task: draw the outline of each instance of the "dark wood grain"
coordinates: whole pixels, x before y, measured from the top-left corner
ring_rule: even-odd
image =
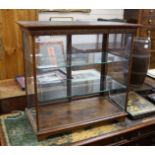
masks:
[[[67,79],[72,79],[72,75],[70,74],[72,74],[71,67],[71,63],[72,59],[71,61],[72,47],[72,35],[67,35],[67,65],[70,67],[67,67],[66,71],[67,69]],[[70,98],[72,90],[70,89],[72,89],[72,85],[71,80],[67,80],[67,92],[68,100],[71,101],[71,96]]]
[[[73,145],[84,146],[105,145],[132,145],[133,143],[133,141],[138,141],[136,140],[143,136],[149,134],[154,135],[155,131],[155,118],[153,115],[153,117],[141,119],[133,121],[129,120],[131,119],[126,118],[124,122],[124,126],[122,129],[106,134],[88,139],[74,143],[70,144]],[[123,141],[123,143],[119,143]]]
[[[26,98],[25,91],[21,90],[19,86],[17,84],[14,79],[9,79],[7,80],[1,80],[0,83],[0,114],[9,113],[13,111],[20,110],[24,110],[26,106]]]
[[[36,22],[29,22],[19,21],[18,23],[21,27],[22,29],[26,29],[30,31],[32,35],[51,35],[51,34],[55,35],[74,34],[88,34],[88,33],[92,34],[107,33],[124,33],[124,28],[126,33],[135,33],[137,27],[140,27],[141,25],[121,23],[111,22],[94,22],[76,21],[63,22],[59,21],[49,22],[44,21]]]
[[[0,116],[1,114],[12,113],[10,112],[21,110],[22,112],[25,108],[27,104],[26,101],[26,96],[21,96],[17,97],[5,99],[0,100]]]
[[[101,62],[106,62],[107,61],[108,47],[109,39],[109,35],[107,34],[103,34],[102,43],[102,49]],[[101,64],[101,71],[100,86],[100,90],[104,90],[106,85],[105,80],[106,82],[105,78],[105,75],[107,75],[107,65],[105,64]],[[105,93],[100,93],[102,95]]]
[[[28,29],[31,28],[55,28],[53,27],[59,28],[59,27],[63,28],[68,27],[73,27],[71,28],[77,27],[81,29],[81,28],[85,27],[90,28],[88,27],[92,28],[96,27],[113,28],[136,28],[142,25],[138,24],[140,25],[135,24],[123,23],[117,22],[119,23],[115,22],[98,22],[92,21],[94,22],[88,21],[66,21],[68,22],[64,21],[63,22],[61,21],[56,21],[52,22],[46,21],[38,21],[40,22],[33,21],[29,22],[23,21],[19,21],[18,23],[21,27],[28,28]]]

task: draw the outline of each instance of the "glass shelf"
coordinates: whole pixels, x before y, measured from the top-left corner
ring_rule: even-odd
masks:
[[[116,89],[118,93],[119,90],[122,91],[126,90],[126,86],[110,78],[112,77],[108,76],[105,76],[103,80],[104,80],[104,87],[101,91],[100,88],[100,79],[92,80],[93,79],[87,80],[82,80],[84,81],[74,79],[66,80],[65,79],[61,81],[55,80],[54,79],[53,83],[40,83],[38,82],[37,81],[39,102],[46,102],[58,99],[66,99],[70,97],[79,97],[96,94],[103,92],[110,92],[108,93],[115,91]],[[68,80],[71,84],[71,93],[69,96],[67,93],[67,84]]]
[[[71,54],[71,65],[67,65],[66,60],[66,58],[63,59],[59,58],[57,62],[52,65],[51,66],[51,61],[49,57],[41,57],[38,59],[36,68],[39,70],[52,70],[65,67],[76,67],[85,66],[101,64],[106,64],[116,62],[123,62],[128,60],[124,58],[111,53],[107,53],[106,57],[106,61],[102,62],[101,60],[102,54],[101,52],[94,52],[86,53],[82,52],[84,53],[75,53]],[[69,55],[68,56],[69,58]]]

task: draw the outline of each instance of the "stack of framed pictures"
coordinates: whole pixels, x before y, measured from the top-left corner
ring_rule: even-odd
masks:
[[[127,111],[132,118],[135,119],[147,116],[153,114],[155,114],[155,105],[143,97],[132,91],[128,93],[130,94],[129,95],[127,107]]]

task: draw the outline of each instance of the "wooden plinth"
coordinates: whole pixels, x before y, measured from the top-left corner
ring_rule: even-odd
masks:
[[[72,129],[88,126],[98,123],[107,121],[111,121],[115,119],[120,119],[124,118],[126,115],[125,111],[120,110],[120,108],[102,97],[94,97],[96,98],[91,98],[78,100],[66,103],[61,103],[50,105],[42,106],[39,110],[39,124],[40,128],[39,132],[36,132],[36,117],[35,119],[36,114],[34,109],[32,108],[26,109],[26,112],[33,128],[36,133],[39,140],[44,139],[50,136],[55,134],[60,133],[71,130]]]

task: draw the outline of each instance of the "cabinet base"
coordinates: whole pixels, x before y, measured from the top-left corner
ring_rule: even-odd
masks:
[[[123,111],[116,105],[112,103],[108,100],[102,97],[96,97],[94,98],[82,99],[65,103],[46,105],[39,108],[39,130],[37,133],[36,120],[36,113],[33,107],[25,110],[32,126],[38,138],[38,140],[42,140],[47,138],[55,134],[65,132],[79,128],[80,128],[97,124],[109,121],[118,120],[122,120],[127,114],[127,113]]]

